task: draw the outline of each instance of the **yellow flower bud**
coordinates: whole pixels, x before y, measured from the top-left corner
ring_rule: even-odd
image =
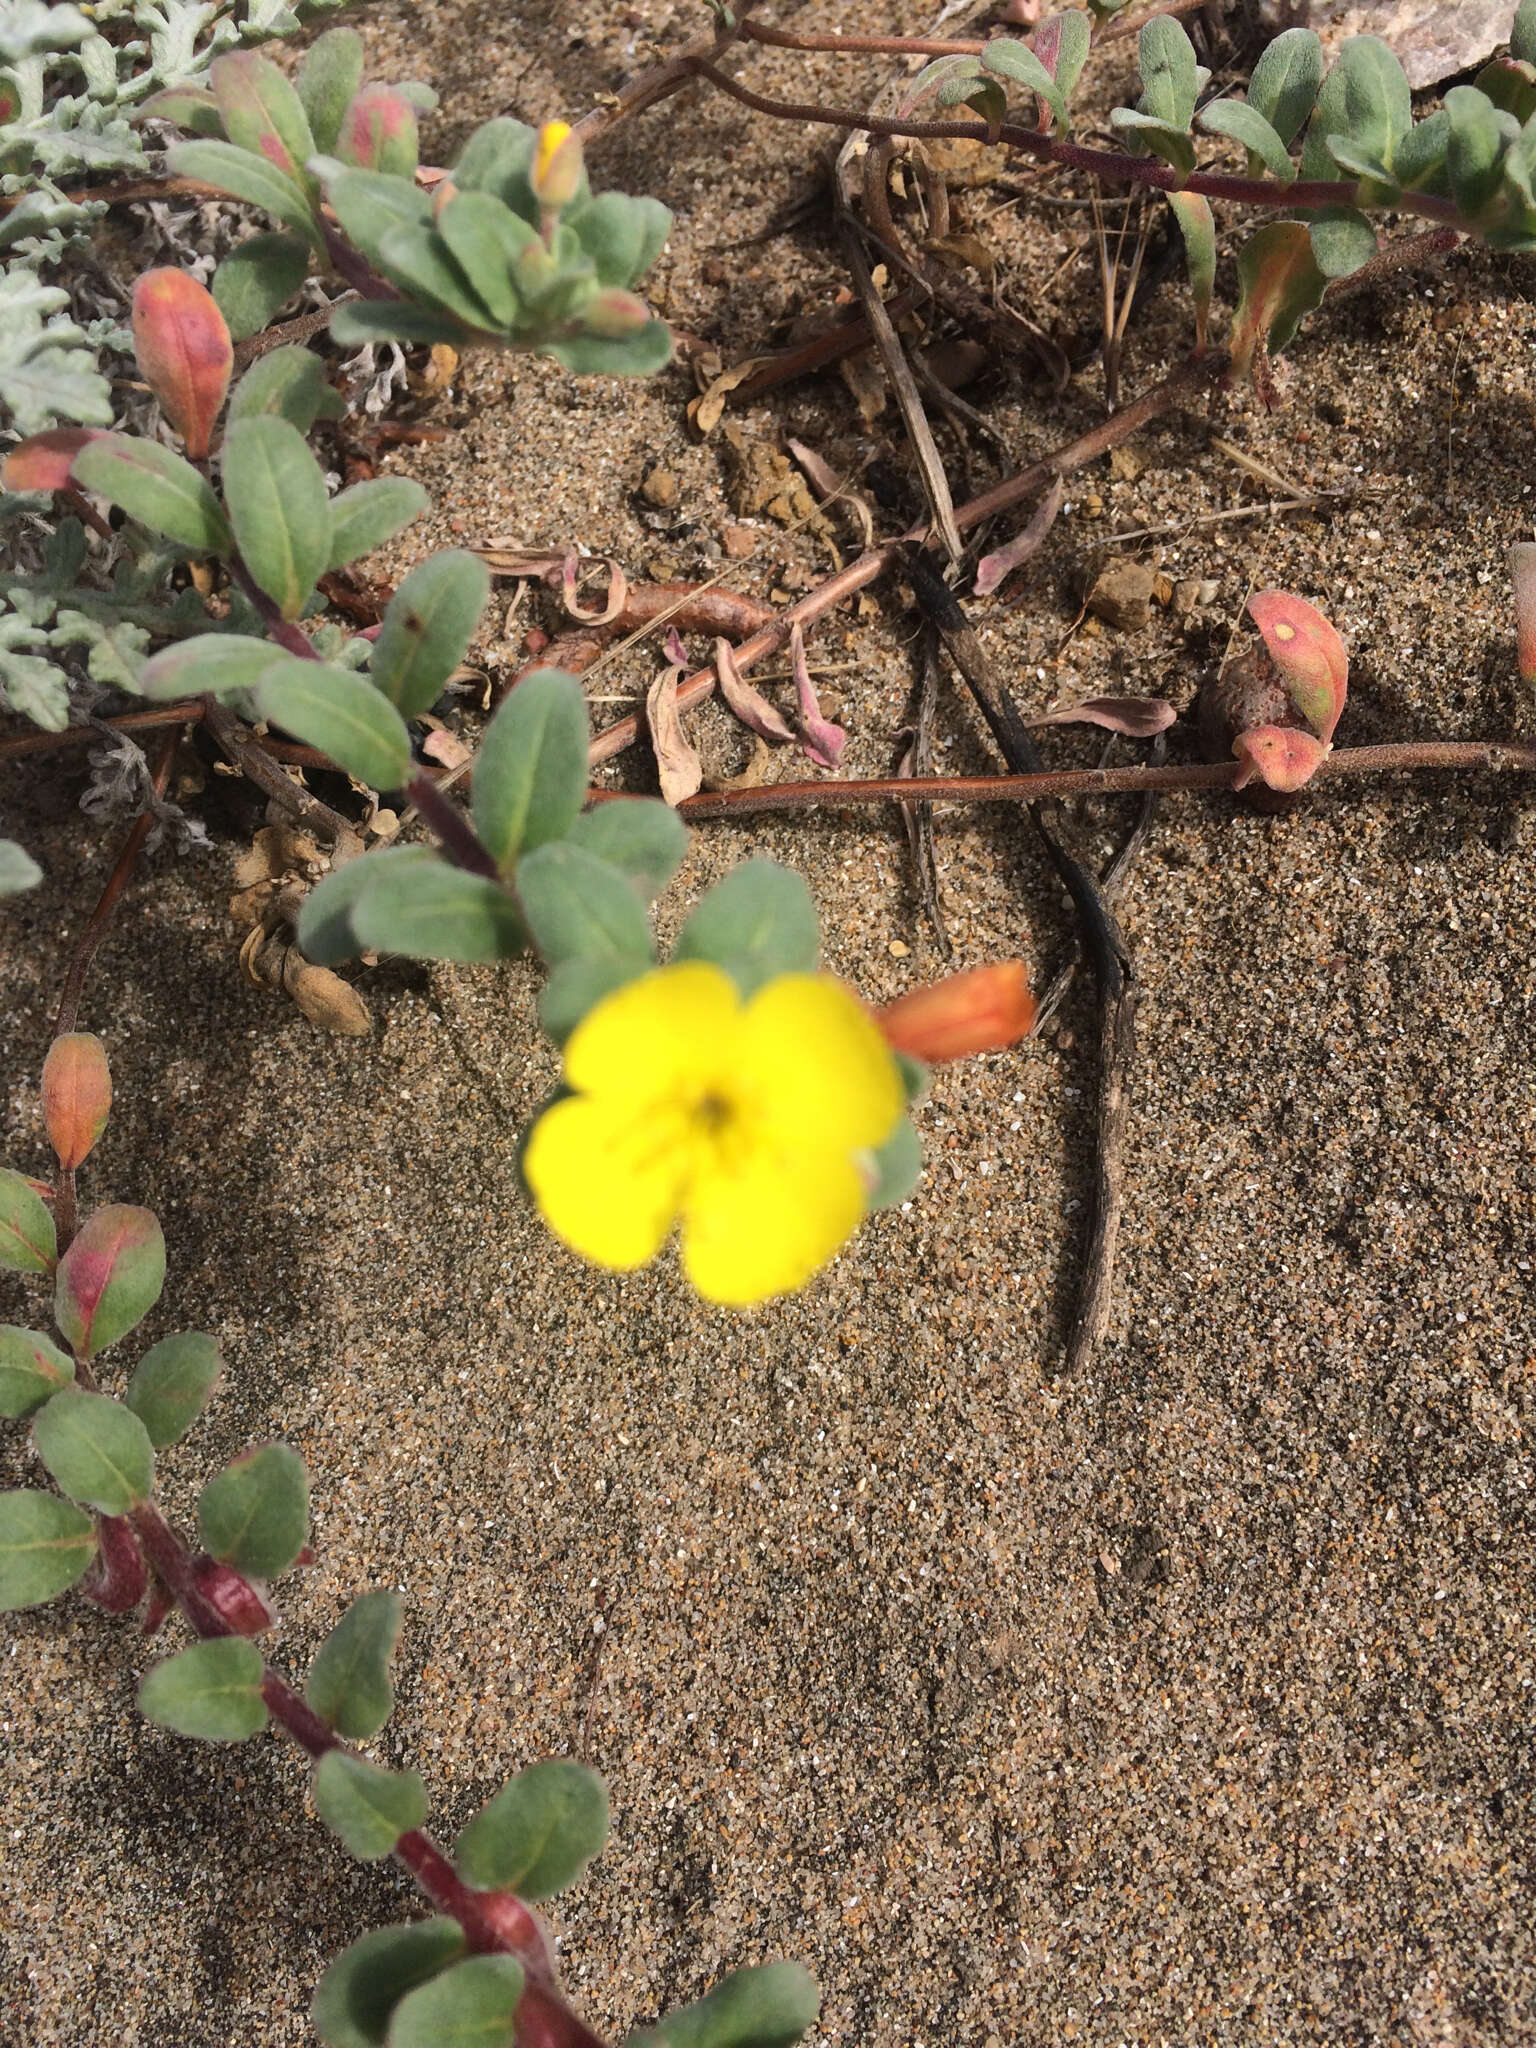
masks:
[[[570,203],[575,196],[581,180],[583,161],[581,146],[568,123],[559,120],[546,123],[539,129],[530,176],[534,194],[547,212],[557,212]]]

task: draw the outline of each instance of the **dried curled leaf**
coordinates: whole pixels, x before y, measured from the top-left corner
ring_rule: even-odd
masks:
[[[1032,726],[1073,723],[1090,723],[1129,737],[1150,738],[1166,730],[1176,721],[1177,713],[1170,701],[1154,698],[1095,697],[1033,717],[1026,722]]]
[[[847,732],[824,718],[809,671],[802,628],[797,624],[792,629],[790,646],[791,666],[798,697],[803,746],[810,758],[821,766],[836,769],[847,741]]]
[[[658,765],[662,799],[674,806],[700,789],[703,777],[701,758],[684,733],[677,704],[677,687],[684,670],[680,664],[671,664],[656,678],[646,694],[646,716]]]
[[[733,714],[752,731],[768,741],[788,742],[794,739],[793,730],[774,706],[741,677],[730,642],[718,637],[715,643],[715,664],[722,695]]]

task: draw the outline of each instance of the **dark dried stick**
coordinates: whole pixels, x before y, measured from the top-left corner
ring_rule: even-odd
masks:
[[[335,847],[357,838],[352,825],[290,776],[248,734],[239,719],[224,705],[212,697],[206,699],[202,720],[223,754],[243,775],[287,813],[328,840]]]
[[[938,882],[931,799],[902,804],[903,819],[913,858],[919,900],[931,924],[941,955],[948,961],[953,950],[944,920]],[[936,714],[939,677],[937,633],[931,626],[924,632],[922,668],[912,740],[906,759],[912,774],[926,775],[932,772],[933,732]]]
[[[1135,1051],[1136,982],[1124,941],[1093,872],[1064,844],[1057,819],[1040,804],[1029,806],[1043,842],[1076,910],[1083,948],[1093,965],[1100,1003],[1100,1064],[1093,1217],[1066,1364],[1074,1374],[1088,1370],[1107,1328],[1112,1307],[1114,1260],[1123,1205],[1124,1149],[1129,1103],[1128,1078]],[[919,605],[936,627],[1012,771],[1016,773],[1040,773],[1040,757],[1009,690],[999,680],[955,597],[923,550],[910,548],[907,565]]]

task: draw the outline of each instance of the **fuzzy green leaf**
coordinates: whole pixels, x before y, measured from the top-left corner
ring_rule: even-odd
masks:
[[[1267,44],[1252,72],[1247,91],[1247,105],[1264,119],[1287,150],[1313,111],[1326,64],[1320,39],[1312,30],[1297,28],[1284,31]]]
[[[75,457],[70,471],[76,483],[104,497],[144,525],[188,547],[210,554],[227,555],[233,547],[231,529],[209,483],[190,463],[159,443],[120,433],[106,433],[90,441]]]
[[[1226,136],[1237,141],[1275,177],[1283,182],[1295,180],[1296,169],[1279,134],[1250,103],[1223,99],[1214,102],[1202,111],[1199,124],[1209,133]]]
[[[743,863],[708,891],[685,922],[673,952],[674,961],[700,959],[714,962],[730,974],[748,999],[767,982],[784,973],[810,973],[816,969],[820,944],[818,919],[807,885],[799,874],[767,859],[755,858]]]
[[[1512,117],[1502,117],[1485,95],[1472,86],[1455,86],[1446,94],[1444,105],[1449,125],[1447,164],[1452,193],[1464,218],[1476,220],[1499,192],[1506,141],[1501,122]]]
[[[45,1273],[54,1269],[57,1241],[52,1213],[27,1178],[11,1169],[0,1168],[0,1268],[21,1273]]]
[[[309,1529],[308,1476],[303,1460],[286,1444],[272,1443],[248,1453],[232,1462],[203,1489],[198,1502],[199,1530],[204,1548],[222,1563],[262,1578],[274,1578],[290,1568],[306,1543]]]
[[[141,1207],[114,1203],[90,1214],[59,1262],[55,1277],[55,1322],[77,1356],[92,1357],[131,1331],[160,1297],[165,1275],[165,1244],[160,1225],[152,1212]]]
[[[242,421],[270,416],[286,420],[300,436],[307,434],[320,412],[326,387],[324,362],[314,351],[299,345],[285,345],[258,357],[235,385],[230,395],[226,423],[228,431]]]
[[[435,700],[462,659],[489,596],[490,578],[485,563],[465,549],[448,549],[432,555],[413,569],[398,587],[387,608],[376,643],[370,673],[374,686],[407,717],[426,710]]]
[[[472,287],[466,275],[435,228],[401,222],[387,230],[380,240],[375,261],[384,275],[414,299],[427,302],[429,309],[449,314],[472,329],[484,333],[494,331],[498,324],[494,315]]]
[[[602,1777],[584,1765],[564,1760],[545,1760],[519,1773],[476,1813],[458,1837],[454,1850],[455,1866],[465,1882],[478,1888],[508,1891],[535,1903],[571,1886],[605,1845],[609,1823],[608,1795]]]
[[[462,1929],[450,1918],[436,1917],[419,1922],[374,1930],[347,1948],[320,1979],[311,2010],[312,2023],[329,2048],[385,2048],[391,2016],[400,1999],[462,1956],[465,1945]]]
[[[673,336],[665,321],[653,317],[641,328],[622,336],[580,334],[556,341],[542,342],[540,347],[574,375],[647,376],[667,366],[673,354]]]
[[[401,873],[388,887],[374,886],[360,896],[350,914],[350,927],[363,948],[424,959],[488,962],[515,957],[524,950],[525,934],[515,901],[496,881],[436,861]]]
[[[392,228],[402,224],[429,226],[433,217],[431,200],[410,179],[345,167],[332,158],[325,172],[326,195],[348,239],[374,262],[384,237]]]
[[[475,766],[471,808],[477,834],[503,874],[510,873],[523,852],[565,835],[580,813],[587,791],[589,727],[586,704],[580,681],[558,670],[540,669],[525,677],[508,695],[485,731]]]
[[[303,238],[287,232],[262,232],[248,238],[216,267],[210,289],[235,342],[244,340],[264,331],[283,305],[297,293],[309,270],[309,245]]]
[[[1064,133],[1069,126],[1069,116],[1065,97],[1056,80],[1034,51],[1024,44],[1005,39],[988,41],[980,60],[987,71],[1021,84],[1036,94],[1050,109],[1059,130]]]
[[[107,1515],[123,1515],[147,1498],[153,1485],[154,1450],[142,1422],[117,1400],[71,1386],[53,1396],[32,1420],[33,1439],[42,1462],[63,1493],[79,1504]]]
[[[222,1371],[222,1361],[215,1339],[203,1333],[187,1332],[163,1338],[146,1353],[133,1374],[125,1398],[128,1407],[143,1423],[154,1447],[161,1450],[178,1441],[201,1413]]]
[[[37,886],[43,878],[43,870],[17,842],[0,838],[0,899],[18,894]],[[4,1264],[3,1252],[0,1252],[0,1265]],[[0,1225],[0,1236],[4,1226]]]
[[[702,2000],[669,2016],[656,2028],[631,2036],[625,2048],[787,2048],[815,2023],[821,2007],[816,1983],[799,1964],[778,1962],[735,1971]]]
[[[1186,131],[1160,118],[1137,110],[1116,108],[1111,111],[1111,124],[1126,136],[1141,151],[1161,157],[1186,178],[1195,168],[1194,144]]]
[[[1450,187],[1447,165],[1450,137],[1450,118],[1443,106],[1416,124],[1398,144],[1393,157],[1393,178],[1405,190],[1449,195]]]
[[[315,152],[328,153],[334,150],[347,109],[361,86],[364,67],[364,48],[361,36],[352,27],[337,27],[320,36],[309,50],[295,80],[297,94],[308,120]]]
[[[313,1777],[313,1796],[318,1814],[358,1860],[377,1861],[390,1854],[401,1834],[420,1826],[426,1816],[428,1804],[424,1782],[415,1770],[396,1773],[367,1763],[340,1750],[330,1750],[320,1760]]]
[[[662,892],[680,864],[687,847],[688,830],[673,807],[655,798],[635,798],[602,803],[576,817],[565,836],[567,840],[622,870],[633,882],[645,903],[650,903]]]
[[[411,870],[439,865],[439,857],[429,846],[388,847],[353,860],[329,874],[309,893],[300,912],[297,935],[303,955],[317,964],[334,965],[353,958],[364,949],[351,921],[359,903],[375,886],[386,895],[393,892]]]
[[[310,1706],[346,1740],[363,1740],[375,1734],[387,1721],[395,1699],[389,1670],[402,1623],[402,1602],[397,1592],[378,1590],[363,1595],[353,1602],[317,1651],[306,1680],[305,1695]]]
[[[1334,137],[1390,169],[1396,145],[1412,127],[1412,98],[1406,75],[1391,48],[1378,36],[1361,35],[1348,39],[1322,84],[1303,154],[1301,175],[1305,179],[1332,179],[1336,160],[1326,145]]]
[[[356,348],[395,340],[406,346],[429,346],[441,343],[462,345],[464,337],[461,325],[448,317],[402,301],[348,300],[336,306],[329,324],[330,335],[342,348]]]
[[[284,620],[296,621],[331,556],[331,517],[323,473],[298,428],[288,418],[262,414],[239,416],[226,435],[222,458],[222,479],[228,513],[241,556],[259,588],[275,602]],[[302,366],[294,364],[295,374],[304,376]]]
[[[523,1967],[509,1955],[491,1954],[468,1957],[400,2000],[388,2032],[389,2048],[509,2048],[515,2037],[515,2015],[523,1990]]]
[[[920,1138],[909,1120],[903,1116],[892,1134],[872,1155],[875,1179],[866,1196],[867,1207],[872,1211],[895,1205],[910,1196],[916,1187],[922,1172],[922,1152]]]
[[[317,247],[324,245],[320,227],[296,184],[262,158],[226,141],[199,139],[175,145],[167,154],[167,167],[175,174],[208,183],[228,196],[258,207],[279,223]]]
[[[36,1490],[16,1490],[0,1493],[0,1611],[9,1612],[47,1602],[69,1588],[88,1570],[98,1550],[94,1518],[53,1494]]]
[[[199,1643],[151,1669],[141,1683],[138,1695],[139,1710],[152,1722],[186,1736],[211,1741],[240,1741],[260,1733],[269,1716],[260,1691],[264,1660],[255,1645],[241,1637],[226,1637]]]
[[[186,696],[223,693],[253,688],[273,662],[277,651],[270,642],[239,634],[204,633],[166,647],[143,667],[134,688],[138,694],[159,701],[172,701]]]
[[[16,1325],[0,1324],[0,1415],[13,1420],[26,1417],[75,1379],[74,1361],[42,1334]]]
[[[651,968],[651,961],[617,955],[577,957],[563,961],[551,969],[537,999],[540,1028],[557,1046],[562,1046],[584,1017],[604,998]]]
[[[1349,276],[1375,255],[1378,246],[1375,231],[1367,217],[1352,207],[1323,208],[1312,217],[1309,228],[1313,256],[1324,277],[1330,279]]]
[[[347,669],[280,654],[261,676],[255,694],[261,716],[324,752],[351,776],[377,791],[400,787],[410,775],[410,740],[400,715],[365,678]]]
[[[634,197],[612,192],[598,195],[566,221],[594,265],[600,285],[631,288],[651,266],[663,248],[672,225],[672,215],[663,204],[649,197]]]
[[[209,80],[229,141],[288,177],[311,197],[315,183],[305,167],[318,149],[301,100],[292,83],[274,63],[254,51],[240,51],[217,58],[210,67]]]
[[[539,239],[537,231],[488,192],[461,192],[448,202],[437,219],[437,231],[476,296],[497,326],[506,330],[516,324],[524,310],[512,280],[512,267],[531,243]]]
[[[1204,347],[1214,290],[1216,259],[1215,220],[1209,201],[1201,195],[1189,193],[1169,193],[1168,199],[1184,240],[1191,292],[1195,307],[1197,345]]]
[[[1181,23],[1173,16],[1159,15],[1147,22],[1140,34],[1138,57],[1143,87],[1140,111],[1186,133],[1192,121],[1201,83],[1201,75],[1194,48]]]
[[[331,500],[331,548],[327,568],[336,569],[360,560],[385,543],[428,508],[430,499],[424,488],[412,478],[383,476],[363,480],[347,488]]]
[[[655,957],[646,913],[627,877],[617,868],[573,843],[556,841],[534,850],[517,865],[516,888],[533,941],[551,969],[575,959],[607,960],[623,964],[633,973],[643,972]]]

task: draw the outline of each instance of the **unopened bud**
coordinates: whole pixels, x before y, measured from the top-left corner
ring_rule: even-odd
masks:
[[[234,1633],[245,1636],[255,1636],[274,1626],[277,1614],[259,1585],[233,1568],[204,1553],[192,1561],[191,1575],[196,1591]]]
[[[917,990],[878,1011],[876,1020],[892,1049],[931,1064],[1010,1046],[1030,1031],[1037,1011],[1022,961],[1008,961],[971,970]]]
[[[588,332],[606,338],[619,339],[638,332],[647,326],[652,316],[646,304],[634,294],[619,288],[607,288],[597,292],[582,311],[582,324]]]
[[[553,121],[544,124],[538,132],[530,176],[533,191],[546,213],[557,213],[575,199],[583,172],[582,146],[567,122]]]

